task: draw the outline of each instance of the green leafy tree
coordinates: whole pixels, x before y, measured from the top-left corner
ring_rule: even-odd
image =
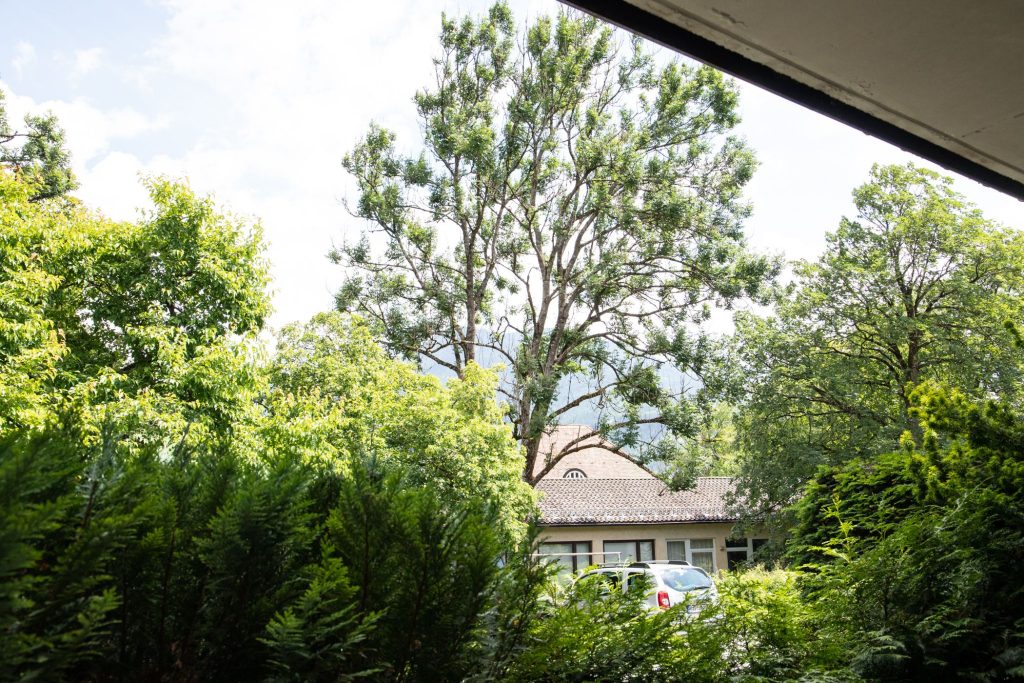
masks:
[[[419,374],[412,364],[390,358],[374,340],[367,326],[359,320],[336,312],[317,315],[308,324],[287,326],[280,334],[277,352],[269,372],[268,418],[260,417],[258,450],[265,452],[300,452],[310,459],[341,468],[361,453],[375,453],[382,461],[404,465],[417,483],[431,486],[451,503],[484,497],[497,507],[498,525],[511,538],[520,536],[533,512],[534,492],[520,479],[521,451],[504,420],[505,413],[494,400],[497,376],[471,363],[460,377],[442,383],[438,378]]]
[[[749,211],[740,194],[755,165],[751,152],[728,132],[738,121],[736,88],[715,70],[673,62],[659,67],[637,39],[625,40],[596,19],[570,11],[539,18],[517,35],[509,8],[498,3],[480,20],[443,18],[435,82],[415,96],[424,134],[421,152],[404,155],[391,132],[375,126],[344,160],[360,191],[353,211],[371,226],[367,235],[332,254],[350,273],[336,299],[339,309],[359,313],[375,323],[391,353],[435,364],[460,376],[475,362],[501,362],[509,372],[500,389],[510,405],[514,436],[525,445],[524,478],[534,481],[582,443],[569,443],[558,453],[539,452],[543,431],[581,407],[597,406],[596,426],[620,445],[644,450],[649,424],[675,435],[692,435],[699,401],[691,401],[696,390],[716,383],[711,361],[714,347],[698,328],[713,305],[728,306],[743,295],[762,296],[775,264],[746,253],[740,224]],[[665,382],[663,368],[698,382]],[[646,455],[671,456],[670,440]]]
[[[139,425],[148,424],[157,440],[186,428],[223,430],[250,406],[259,380],[251,342],[269,309],[267,271],[259,228],[218,213],[209,199],[197,197],[183,185],[155,179],[148,184],[155,207],[137,223],[114,223],[73,204],[56,211],[31,199],[32,187],[11,173],[0,171],[0,369],[2,423],[6,427],[39,425],[54,408],[90,412],[96,425],[110,417],[110,410]]]
[[[10,168],[30,189],[29,198],[33,202],[65,196],[77,188],[78,184],[70,167],[70,153],[65,149],[64,132],[59,125],[56,117],[52,112],[42,116],[29,114],[24,119],[25,127],[24,131],[12,129],[7,117],[4,92],[0,90],[0,167]]]
[[[252,334],[260,329],[269,310],[267,264],[261,256],[264,248],[260,228],[217,212],[211,198],[198,197],[184,185],[164,180],[147,182],[154,208],[137,223],[113,223],[85,214],[59,234],[31,236],[54,252],[48,267],[64,281],[50,307],[50,314],[61,327],[76,367],[102,366],[115,369],[119,374],[137,377],[140,384],[150,381],[160,367],[159,350],[180,343],[185,354],[191,354],[215,337]]]
[[[736,408],[728,403],[718,402],[707,407],[696,426],[696,430],[694,435],[678,440],[678,451],[667,464],[664,477],[670,485],[681,490],[690,486],[697,476],[733,476],[737,473],[739,454],[738,434],[735,423]]]
[[[179,183],[151,182],[154,210],[137,223],[111,223],[77,205],[32,201],[32,187],[13,172],[0,172],[0,432],[0,680],[430,680],[461,680],[478,670],[502,670],[519,650],[540,586],[531,545],[515,546],[533,509],[533,493],[519,477],[519,450],[494,398],[496,377],[475,366],[446,385],[386,356],[361,324],[334,313],[285,331],[278,360],[269,366],[251,349],[267,309],[266,271],[258,229],[221,213]],[[498,560],[506,552],[513,561],[502,571]],[[357,541],[380,538],[371,549]]]
[[[64,216],[50,214],[31,202],[29,188],[9,173],[0,171],[0,233],[4,237],[0,249],[0,431],[10,428],[37,425],[44,421],[48,413],[46,397],[66,349],[60,338],[58,329],[47,314],[46,303],[60,284],[60,276],[48,271],[32,241],[24,238],[26,234],[36,232],[41,234],[53,229],[53,224],[64,220]]]
[[[869,182],[854,191],[857,218],[843,219],[837,231],[829,236],[825,254],[816,263],[798,263],[796,288],[771,317],[741,316],[737,328],[748,396],[739,413],[746,504],[761,512],[787,506],[818,466],[892,451],[904,430],[920,443],[921,429],[910,408],[910,393],[925,380],[937,380],[977,397],[998,396],[1013,402],[1020,394],[1024,357],[1003,322],[1020,318],[1024,308],[1024,235],[994,224],[951,189],[952,180],[912,165],[874,167]]]

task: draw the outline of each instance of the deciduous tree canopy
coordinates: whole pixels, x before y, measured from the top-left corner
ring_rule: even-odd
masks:
[[[936,380],[976,398],[996,396],[1013,403],[1021,396],[1024,356],[1005,327],[1006,320],[1019,320],[1024,312],[1024,235],[994,224],[950,188],[952,179],[909,165],[874,167],[869,182],[854,191],[857,217],[844,220],[829,238],[826,253],[815,263],[797,263],[795,288],[770,317],[741,316],[737,325],[748,397],[740,413],[744,479],[750,503],[765,511],[787,504],[819,465],[891,451],[906,429],[919,441],[922,432],[910,408],[909,394],[924,380]]]
[[[1020,619],[1024,609],[1024,593],[1019,580],[1019,567],[1024,558],[1024,424],[1019,413],[1004,403],[971,401],[962,393],[924,384],[908,397],[923,435],[920,445],[906,438],[901,449],[880,458],[857,459],[835,467],[822,467],[796,507],[797,523],[789,546],[792,561],[811,564],[817,574],[818,605],[833,623],[852,630],[853,668],[869,680],[1013,680],[1024,665]]]
[[[713,69],[674,62],[658,65],[637,39],[627,40],[593,18],[570,11],[539,19],[517,34],[508,7],[498,3],[479,21],[443,19],[435,82],[415,96],[424,135],[421,151],[410,155],[390,131],[374,126],[344,161],[360,188],[354,212],[369,223],[369,234],[333,255],[351,274],[336,298],[340,309],[359,312],[376,323],[392,353],[441,366],[461,375],[472,362],[487,359],[503,363],[509,371],[501,388],[511,408],[514,435],[526,446],[525,476],[541,473],[577,444],[551,454],[539,453],[541,432],[583,406],[597,406],[599,427],[620,444],[639,445],[640,424],[662,424],[670,435],[691,435],[695,429],[694,390],[714,381],[710,367],[711,345],[698,328],[714,305],[726,306],[742,296],[760,297],[775,265],[746,253],[740,225],[750,210],[740,195],[755,166],[752,153],[730,131],[737,121],[735,86]],[[663,381],[662,367],[675,368],[676,384]],[[668,455],[671,438],[647,455]],[[570,397],[559,391],[571,378],[577,388]]]
[[[0,375],[9,378],[10,390],[2,393],[11,404],[2,417],[5,427],[40,425],[49,410],[115,411],[161,432],[163,420],[145,417],[150,409],[164,414],[181,429],[188,422],[196,429],[224,430],[253,399],[257,371],[245,340],[261,327],[269,306],[266,266],[259,229],[216,213],[210,200],[197,197],[184,186],[157,179],[149,184],[154,209],[137,223],[111,222],[74,203],[34,202],[30,185],[5,172],[0,174],[0,286],[5,346]]]
[[[339,313],[325,313],[314,317],[308,324],[287,326],[280,334],[278,348],[270,368],[266,415],[259,416],[257,445],[270,457],[275,453],[302,453],[308,459],[344,469],[352,459],[372,452],[381,462],[404,468],[414,483],[431,486],[449,503],[463,503],[483,497],[496,508],[498,525],[507,539],[520,537],[533,510],[535,492],[520,478],[521,452],[495,399],[497,376],[471,362],[460,377],[442,383],[438,378],[419,374],[412,364],[390,358],[374,341],[366,324]]]

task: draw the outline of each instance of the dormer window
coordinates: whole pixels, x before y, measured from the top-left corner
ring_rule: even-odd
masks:
[[[588,477],[585,472],[578,468],[574,468],[568,470],[564,473],[563,478],[568,479],[584,479]]]

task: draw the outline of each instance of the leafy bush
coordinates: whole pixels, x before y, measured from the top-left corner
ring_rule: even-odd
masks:
[[[733,680],[752,681],[794,680],[804,676],[839,676],[849,657],[836,633],[822,629],[820,614],[812,603],[804,599],[801,583],[802,575],[797,572],[776,569],[771,571],[757,567],[746,571],[720,574],[718,581],[722,614],[720,638],[727,644],[725,649],[730,675]]]
[[[719,604],[705,607],[698,616],[687,616],[685,604],[651,612],[644,602],[646,589],[640,586],[624,592],[596,581],[580,581],[563,594],[555,595],[529,633],[531,647],[519,657],[508,679],[522,681],[626,680],[649,681],[777,681],[781,680],[852,681],[860,678],[847,668],[851,655],[834,631],[824,628],[814,602],[804,599],[799,572],[757,568],[744,572],[723,573],[718,576]]]
[[[713,613],[694,619],[686,619],[685,606],[679,605],[664,611],[649,612],[645,604],[646,587],[636,584],[629,590],[610,589],[598,580],[575,583],[572,589],[550,597],[551,601],[529,633],[530,647],[518,658],[508,679],[515,681],[646,681],[719,680],[725,672],[724,645],[712,621]]]

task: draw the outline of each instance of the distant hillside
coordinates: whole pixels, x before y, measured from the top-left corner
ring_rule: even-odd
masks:
[[[600,422],[603,414],[606,419],[614,419],[614,415],[609,414],[608,409],[602,407],[599,399],[592,399],[560,416],[560,424],[585,424],[596,428]],[[658,369],[658,374],[664,384],[674,391],[679,391],[685,382],[692,389],[700,385],[698,379],[683,374],[671,366],[664,365]],[[559,385],[557,403],[563,404],[588,391],[589,387],[582,377],[571,377],[565,378]],[[480,347],[478,351],[478,362],[485,367],[493,367],[507,363],[506,359],[492,349]],[[443,379],[447,379],[453,376],[452,371],[424,358],[422,366],[423,371]],[[641,425],[640,432],[642,441],[649,443],[657,440],[664,429],[661,425]],[[514,347],[516,343],[515,337],[507,335],[505,342],[508,347]],[[653,471],[658,471],[664,467],[658,463],[653,463],[648,465]],[[626,451],[636,450],[627,448]]]

